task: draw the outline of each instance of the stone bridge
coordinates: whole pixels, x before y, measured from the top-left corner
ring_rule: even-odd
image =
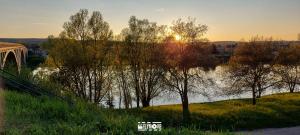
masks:
[[[21,68],[21,65],[24,63],[26,63],[26,59],[28,52],[27,48],[23,45],[14,43],[10,43],[0,42],[0,68],[3,69],[4,69],[5,65],[7,62],[8,61],[14,61],[16,63],[18,71],[20,72]]]

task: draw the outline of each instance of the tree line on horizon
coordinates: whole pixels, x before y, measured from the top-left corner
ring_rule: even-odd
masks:
[[[214,70],[217,66],[221,66],[225,69],[222,74],[226,87],[222,88],[225,95],[234,95],[248,92],[252,93],[252,104],[256,105],[256,99],[261,97],[264,91],[269,88],[280,88],[285,87],[291,92],[295,91],[300,82],[299,66],[300,62],[300,46],[294,45],[284,48],[277,46],[271,38],[255,37],[248,42],[243,42],[238,45],[227,63],[222,65],[214,53],[214,48],[204,36],[208,29],[207,25],[197,24],[195,19],[190,18],[186,20],[179,19],[173,22],[172,26],[159,25],[146,19],[139,19],[134,16],[130,17],[127,28],[123,29],[121,33],[118,37],[118,41],[113,42],[109,41],[113,38],[109,25],[103,18],[100,12],[94,11],[90,16],[88,10],[81,10],[69,18],[69,20],[63,26],[63,30],[58,37],[49,36],[48,42],[43,45],[48,50],[49,54],[45,64],[48,66],[59,69],[48,78],[51,82],[55,82],[63,87],[63,92],[69,92],[85,100],[95,104],[99,104],[104,100],[112,109],[115,105],[113,102],[115,95],[119,96],[120,104],[122,103],[126,109],[131,108],[134,101],[137,107],[149,107],[151,101],[165,91],[175,93],[179,95],[181,100],[183,113],[183,121],[187,124],[190,118],[189,103],[189,94],[201,94],[197,85],[201,85],[205,87],[215,84],[213,80],[205,76],[205,73],[210,70]]]

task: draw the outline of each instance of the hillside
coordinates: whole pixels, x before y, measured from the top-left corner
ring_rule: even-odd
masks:
[[[61,134],[72,135],[95,134],[137,134],[142,133],[137,131],[137,125],[138,121],[144,121],[138,116],[134,116],[125,111],[121,112],[115,112],[117,111],[96,107],[96,106],[79,101],[73,105],[69,105],[66,103],[59,100],[51,99],[44,97],[33,97],[30,95],[7,90],[4,92],[5,102],[5,134],[19,134],[44,135]],[[172,134],[189,134],[193,135],[212,134],[224,134],[222,133],[215,133],[198,131],[184,128],[179,130],[172,128],[164,128],[162,132],[148,133],[153,134],[165,135]]]
[[[231,134],[227,131],[246,130],[275,127],[286,127],[300,125],[300,93],[292,93],[278,94],[262,97],[256,106],[251,105],[251,99],[229,100],[209,103],[195,104],[191,104],[190,109],[192,113],[192,120],[189,128],[179,128],[181,119],[181,105],[169,105],[145,108],[143,109],[117,110],[111,110],[97,107],[91,104],[79,101],[75,105],[70,105],[61,101],[44,97],[33,97],[29,95],[11,91],[4,91],[5,103],[5,132],[8,134],[98,134],[102,133],[115,134],[122,134],[126,133],[133,134],[140,134],[137,131],[137,122],[142,121],[161,121],[163,124],[163,132],[155,132],[155,134]]]
[[[40,44],[48,40],[45,38],[0,38],[0,42],[4,42],[17,43],[25,44],[29,45],[34,44]]]
[[[296,126],[300,125],[300,93],[284,93],[280,94],[276,94],[262,97],[261,99],[258,99],[257,105],[253,106],[250,99],[241,99],[221,101],[209,103],[190,104],[191,118],[190,126],[191,124],[198,129],[205,130],[212,130],[217,131],[221,130],[226,131],[231,131],[248,130],[266,128],[274,128]],[[166,105],[164,106],[151,107],[147,108],[141,110],[143,111],[136,110],[132,110],[132,113],[135,113],[140,116],[144,119],[151,121],[162,121],[166,126],[173,127],[177,127],[181,126],[180,124],[182,113],[181,105]]]

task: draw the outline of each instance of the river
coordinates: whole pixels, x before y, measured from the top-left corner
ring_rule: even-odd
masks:
[[[198,89],[197,88],[197,93],[190,93],[189,96],[189,103],[198,103],[209,102],[225,100],[233,99],[246,98],[250,98],[252,97],[250,92],[238,95],[234,95],[229,96],[222,94],[222,90],[223,90],[225,85],[222,80],[222,74],[223,70],[220,66],[213,70],[209,71],[205,73],[205,77],[214,79],[215,84],[213,85],[205,86]],[[163,92],[158,96],[153,99],[150,104],[152,106],[164,105],[177,104],[181,104],[181,100],[179,95],[177,94],[179,93],[173,93],[166,91],[164,92]],[[42,73],[42,75],[49,75],[53,72],[57,72],[59,70],[50,70],[47,68],[40,68],[40,67],[33,71],[33,75],[37,75],[37,73]],[[268,95],[283,92],[287,92],[286,90],[280,89],[269,88],[262,94],[264,95]],[[116,108],[119,108],[119,99],[117,90],[115,93],[114,100],[114,104]],[[136,103],[137,102],[133,101],[132,107],[136,107]],[[202,86],[197,84],[194,86]],[[123,104],[122,103],[121,108],[123,108]],[[201,93],[203,94],[198,94]]]

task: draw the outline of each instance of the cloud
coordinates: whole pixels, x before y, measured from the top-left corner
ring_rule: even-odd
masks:
[[[159,8],[154,10],[157,12],[164,12],[166,10],[163,8]]]

